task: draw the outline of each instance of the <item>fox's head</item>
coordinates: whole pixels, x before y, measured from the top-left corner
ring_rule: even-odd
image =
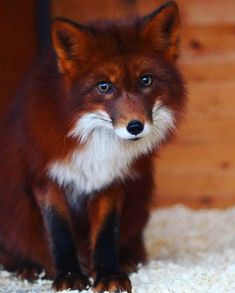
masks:
[[[101,134],[105,133],[119,142],[126,144],[146,145],[144,152],[156,146],[165,140],[173,131],[183,111],[185,102],[183,82],[181,76],[174,65],[178,54],[179,32],[179,18],[177,5],[173,2],[169,2],[145,17],[139,17],[131,20],[95,22],[83,25],[64,19],[55,19],[52,28],[52,39],[57,58],[58,68],[62,76],[67,93],[67,97],[71,110],[70,130],[67,135],[84,143],[95,133]]]

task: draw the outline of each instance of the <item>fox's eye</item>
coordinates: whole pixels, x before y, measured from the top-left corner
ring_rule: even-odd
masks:
[[[149,75],[143,75],[142,77],[141,75],[140,82],[141,86],[144,87],[148,87],[152,84],[153,78]]]
[[[100,93],[106,93],[108,94],[112,92],[113,90],[113,84],[109,82],[102,81],[98,83],[97,86]]]

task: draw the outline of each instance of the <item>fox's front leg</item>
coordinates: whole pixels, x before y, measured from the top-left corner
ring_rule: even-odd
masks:
[[[77,254],[71,231],[70,221],[70,217],[66,202],[62,191],[54,184],[50,182],[46,182],[35,187],[34,190],[37,200],[41,209],[45,225],[48,233],[49,243],[51,248],[52,256],[54,262],[55,274],[55,278],[53,284],[53,288],[58,291],[68,289],[74,289],[82,290],[87,288],[90,284],[86,276],[83,274],[77,258]]]
[[[94,270],[96,275],[93,290],[100,293],[105,291],[112,292],[119,292],[126,291],[131,293],[131,284],[127,274],[122,270],[119,264],[118,255],[119,231],[119,218],[121,203],[121,195],[115,187],[103,193],[98,194],[96,198],[92,202],[90,206],[91,232],[91,240],[93,248],[93,258]]]

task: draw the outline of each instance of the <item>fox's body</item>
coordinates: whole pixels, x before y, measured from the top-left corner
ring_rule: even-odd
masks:
[[[182,79],[174,64],[174,60],[177,53],[178,27],[177,9],[174,3],[170,3],[145,19],[138,19],[131,22],[99,23],[83,26],[64,20],[57,20],[53,25],[52,36],[55,51],[42,61],[19,96],[1,119],[0,130],[0,261],[9,269],[23,271],[32,267],[44,268],[50,276],[54,278],[54,287],[59,290],[65,288],[84,289],[89,283],[81,269],[96,271],[95,289],[99,292],[106,290],[124,290],[131,291],[130,281],[124,272],[124,268],[145,261],[146,256],[142,238],[143,231],[148,219],[153,187],[152,153],[173,134],[182,113],[185,101]]]

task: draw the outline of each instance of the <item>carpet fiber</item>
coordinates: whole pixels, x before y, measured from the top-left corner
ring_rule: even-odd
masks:
[[[226,210],[209,210],[193,211],[181,206],[164,209],[160,209],[153,213],[146,232],[146,243],[149,255],[149,263],[145,266],[141,267],[138,273],[132,275],[133,293],[235,293],[235,208],[231,208]],[[19,293],[34,292],[50,292],[51,282],[40,280],[33,284],[26,282],[19,281],[11,274],[4,271],[0,271],[0,292],[15,292]],[[92,292],[92,290],[84,291],[84,293]]]

